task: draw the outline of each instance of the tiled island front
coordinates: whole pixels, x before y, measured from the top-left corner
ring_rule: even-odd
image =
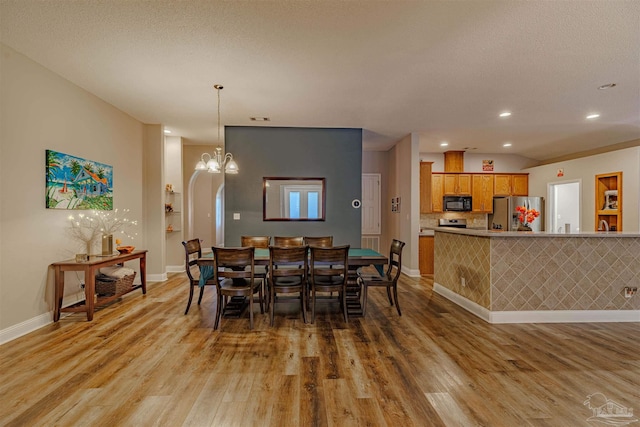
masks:
[[[601,233],[559,234],[523,232],[497,232],[480,230],[439,228],[435,230],[434,255],[434,290],[490,323],[591,322],[640,322],[640,293],[626,299],[624,287],[640,288],[640,233]]]

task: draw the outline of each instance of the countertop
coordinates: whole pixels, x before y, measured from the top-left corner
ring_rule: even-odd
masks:
[[[595,231],[564,233],[555,233],[548,231],[537,232],[519,231],[507,231],[464,228],[442,227],[429,229],[434,231],[480,237],[518,237],[520,238],[533,237],[573,238],[578,237],[584,238],[597,237],[617,238],[640,237],[640,232]],[[426,232],[427,228],[420,233]]]

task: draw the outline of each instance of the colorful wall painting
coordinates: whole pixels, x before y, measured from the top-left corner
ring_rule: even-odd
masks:
[[[112,191],[113,171],[112,166],[50,150],[46,150],[46,209],[101,210],[113,210],[113,195]]]

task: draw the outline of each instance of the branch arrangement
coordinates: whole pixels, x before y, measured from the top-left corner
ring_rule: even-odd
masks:
[[[125,215],[130,211],[127,209],[123,210],[121,215],[118,214],[118,208],[113,211],[106,212],[104,211],[93,211],[89,214],[79,213],[76,218],[74,215],[69,216],[70,226],[69,228],[71,237],[88,245],[103,234],[112,234],[120,233],[133,240],[137,233],[130,234],[128,230],[131,227],[137,225],[137,221],[131,221]]]

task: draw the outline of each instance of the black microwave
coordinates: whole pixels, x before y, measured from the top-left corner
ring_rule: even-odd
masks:
[[[472,197],[468,196],[443,196],[443,207],[444,211],[449,211],[466,212],[472,210]]]

